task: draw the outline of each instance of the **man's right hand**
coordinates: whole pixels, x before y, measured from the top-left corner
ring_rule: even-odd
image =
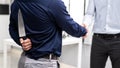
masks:
[[[88,30],[86,25],[84,24],[80,25],[83,26],[85,29],[86,27],[87,32],[85,36],[82,37],[85,38],[86,38],[88,33]]]
[[[27,51],[31,49],[32,48],[32,44],[30,39],[28,38],[25,40],[22,39],[24,38],[20,38],[20,42],[22,46],[23,50]]]

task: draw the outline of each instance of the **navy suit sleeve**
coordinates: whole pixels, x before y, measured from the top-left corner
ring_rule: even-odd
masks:
[[[61,0],[52,0],[53,2],[49,5],[52,7],[48,7],[52,10],[50,10],[56,21],[56,23],[61,29],[65,31],[69,34],[76,37],[84,36],[86,33],[86,29],[85,28],[81,26],[72,19],[66,10],[66,8],[64,4]]]
[[[17,17],[17,13],[16,9],[17,11],[15,4],[12,4],[11,9],[10,19],[9,30],[10,35],[15,42],[20,45],[19,36],[18,31],[18,27],[17,20],[15,18]],[[13,13],[13,11],[14,11],[14,12]]]

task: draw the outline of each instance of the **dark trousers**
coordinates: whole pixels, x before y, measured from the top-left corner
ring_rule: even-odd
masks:
[[[108,37],[103,38],[105,37],[99,37],[101,36],[94,35],[93,38],[92,42],[91,55],[90,68],[105,68],[106,62],[109,55],[112,64],[112,68],[120,68],[120,37],[108,38],[110,37],[106,38]]]

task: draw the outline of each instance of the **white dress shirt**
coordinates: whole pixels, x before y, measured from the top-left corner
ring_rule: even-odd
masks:
[[[83,22],[85,24],[88,26],[91,24],[93,19],[94,19],[94,23],[93,30],[94,33],[111,34],[113,34],[120,33],[120,6],[119,8],[120,4],[120,0],[89,0],[89,2],[87,10],[85,14],[85,16]]]

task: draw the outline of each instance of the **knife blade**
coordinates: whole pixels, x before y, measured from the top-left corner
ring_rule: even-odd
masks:
[[[25,29],[24,22],[21,10],[19,8],[18,15],[18,27],[19,33],[19,37],[23,38],[25,41],[26,37],[26,34]]]

